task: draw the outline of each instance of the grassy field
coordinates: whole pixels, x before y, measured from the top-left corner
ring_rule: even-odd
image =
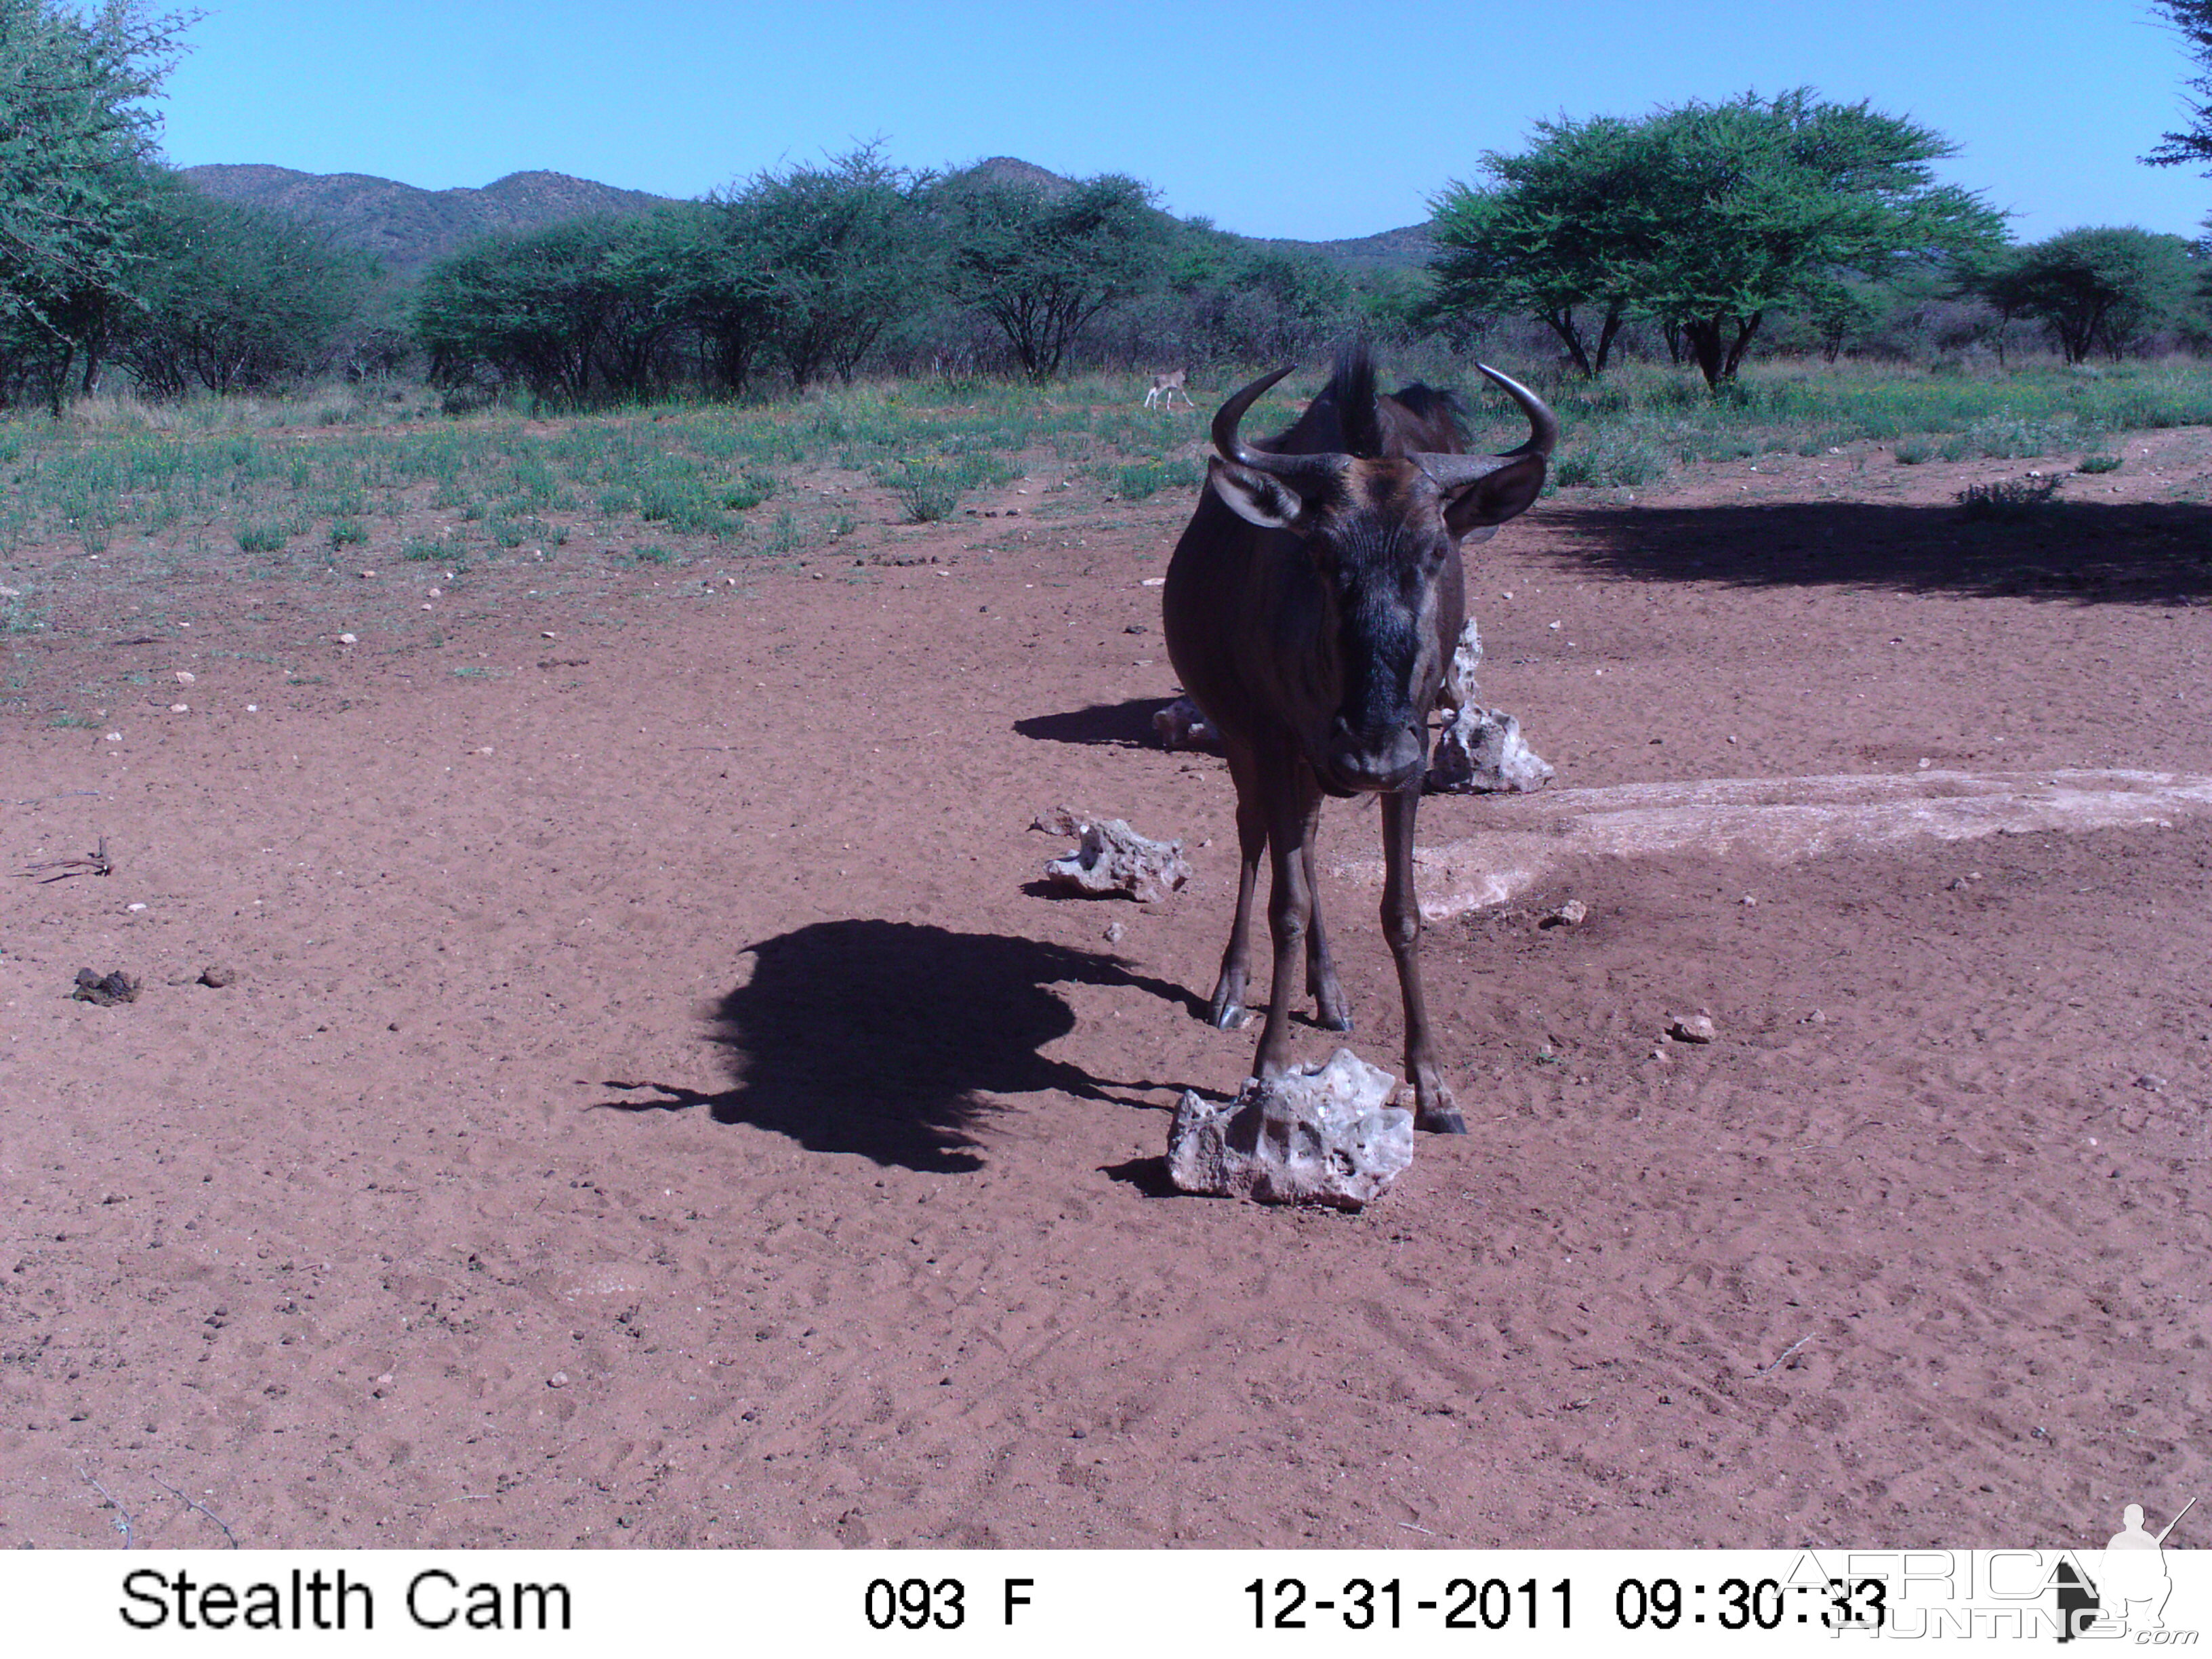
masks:
[[[726,556],[783,556],[833,545],[857,526],[831,495],[793,488],[803,474],[864,474],[916,523],[952,516],[975,490],[1046,471],[1121,501],[1193,489],[1201,478],[1206,410],[1146,411],[1137,377],[1093,376],[1046,391],[1005,383],[868,385],[772,405],[669,404],[538,422],[510,410],[447,418],[423,393],[379,398],[338,390],[295,400],[205,400],[169,409],[96,402],[59,421],[21,417],[0,425],[0,561],[23,546],[71,543],[96,556],[124,545],[167,560],[252,556],[269,574],[319,574],[378,532],[435,520],[435,532],[407,536],[401,556],[453,567],[515,553],[554,559],[580,531],[625,544],[618,557],[680,561],[682,555],[640,538],[660,534]],[[2212,365],[2175,362],[2074,371],[2040,366],[1996,375],[1942,374],[1899,368],[1760,365],[1717,398],[1691,375],[1632,363],[1594,383],[1535,374],[1566,427],[1553,481],[1559,489],[1632,487],[1698,461],[1882,446],[1895,464],[1973,456],[2057,457],[2102,465],[2117,432],[2212,422]],[[1477,397],[1480,445],[1516,442],[1518,418],[1496,398]],[[1256,431],[1286,422],[1291,404],[1270,398],[1250,418]],[[0,629],[27,625],[20,593],[0,613]],[[1240,377],[1212,375],[1217,397]]]

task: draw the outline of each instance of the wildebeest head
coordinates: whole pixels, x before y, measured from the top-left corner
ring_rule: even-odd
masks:
[[[1223,404],[1212,426],[1217,456],[1209,462],[1209,487],[1238,517],[1263,530],[1285,532],[1301,544],[1319,580],[1310,586],[1326,615],[1317,618],[1311,659],[1288,665],[1282,683],[1306,757],[1324,789],[1335,795],[1401,788],[1426,761],[1426,724],[1459,624],[1461,543],[1486,538],[1537,498],[1559,427],[1540,398],[1509,377],[1484,365],[1480,371],[1516,400],[1532,424],[1528,441],[1499,456],[1410,449],[1407,434],[1441,436],[1437,424],[1397,400],[1374,398],[1371,374],[1339,374],[1328,394],[1355,404],[1335,411],[1347,452],[1280,453],[1245,444],[1237,429],[1250,404],[1291,370],[1286,368],[1249,384]]]

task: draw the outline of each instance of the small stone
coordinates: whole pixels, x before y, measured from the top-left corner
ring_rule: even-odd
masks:
[[[181,702],[169,704],[169,712],[175,714],[183,714],[190,712],[188,704]]]
[[[1748,908],[1755,908],[1759,902],[1755,896],[1746,895],[1742,897],[1741,902],[1743,906]]]
[[[541,635],[544,639],[553,640],[557,638],[557,634],[550,630],[543,630]]]
[[[126,905],[126,910],[132,913],[142,912],[145,911],[149,907],[145,902],[134,902]]]
[[[259,712],[259,705],[249,703],[246,707],[246,712]]]
[[[182,685],[189,686],[195,684],[196,677],[189,671],[178,670],[174,672],[174,678],[177,683]]]
[[[1547,928],[1579,926],[1586,918],[1588,914],[1587,907],[1581,900],[1571,898],[1544,916],[1539,923],[1540,927]]]
[[[1828,1023],[1829,1017],[1822,1010],[1815,1009],[1806,1016],[1803,1023],[1814,1025],[1821,1025]]]
[[[338,643],[349,646],[358,642],[356,635],[349,632],[341,634],[337,636]]]
[[[236,969],[228,965],[216,963],[206,966],[198,976],[198,984],[211,988],[225,988],[234,983],[239,976]]]
[[[1152,726],[1164,748],[1172,751],[1218,745],[1218,732],[1207,720],[1201,709],[1188,697],[1182,697],[1154,713]]]
[[[1085,821],[1065,806],[1053,806],[1034,816],[1030,829],[1053,836],[1064,837],[1081,836]]]
[[[1107,943],[1118,943],[1124,935],[1125,930],[1123,924],[1118,921],[1109,924],[1103,931],[1103,937]]]
[[[360,578],[365,580],[374,580],[377,573],[373,570],[365,569],[357,573]]]
[[[1179,1103],[1170,1133],[1168,1161],[1170,1177],[1181,1191],[1249,1199],[1263,1203],[1311,1204],[1355,1211],[1382,1195],[1413,1158],[1413,1115],[1390,1102],[1396,1079],[1340,1048],[1326,1065],[1301,1068],[1265,1081],[1249,1079],[1233,1103],[1219,1107],[1187,1091]]]
[[[2166,1079],[2156,1074],[2147,1073],[2138,1076],[2134,1082],[2135,1087],[2155,1093],[2163,1093],[2168,1086]]]
[[[105,740],[110,742],[119,742],[123,740],[123,734],[119,732],[111,732],[105,734]]]
[[[442,589],[434,586],[428,590],[428,596],[433,599],[442,597]]]
[[[1667,1030],[1669,1036],[1683,1042],[1703,1044],[1714,1042],[1717,1033],[1712,1019],[1702,1013],[1685,1016],[1676,1016],[1671,1018]]]
[[[547,1387],[556,1389],[567,1387],[570,1380],[565,1370],[557,1370],[547,1378]]]

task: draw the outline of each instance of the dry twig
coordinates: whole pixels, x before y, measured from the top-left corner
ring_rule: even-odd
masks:
[[[21,877],[37,879],[42,885],[87,873],[104,877],[112,874],[113,866],[109,855],[107,837],[100,836],[96,852],[91,855],[46,860],[29,866],[16,873]]]

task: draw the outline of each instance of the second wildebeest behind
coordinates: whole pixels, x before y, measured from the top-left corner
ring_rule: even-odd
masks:
[[[1271,850],[1273,978],[1254,1071],[1265,1079],[1289,1065],[1291,985],[1301,955],[1321,1025],[1346,1031],[1352,1023],[1316,905],[1314,842],[1322,797],[1381,796],[1386,872],[1382,922],[1396,964],[1406,1017],[1405,1070],[1416,1091],[1416,1123],[1430,1131],[1465,1132],[1434,1051],[1418,964],[1420,921],[1412,871],[1415,817],[1427,764],[1428,726],[1466,613],[1462,545],[1485,538],[1536,499],[1559,428],[1535,394],[1492,368],[1481,371],[1519,404],[1532,427],[1528,441],[1501,456],[1463,454],[1455,398],[1423,385],[1378,397],[1371,357],[1358,349],[1340,357],[1329,384],[1285,434],[1255,444],[1238,431],[1247,409],[1291,368],[1250,383],[1224,403],[1212,423],[1215,450],[1200,501],[1173,556],[1164,591],[1165,641],[1183,687],[1219,731],[1236,787],[1242,866],[1235,920],[1209,1009],[1212,1024],[1229,1030],[1243,1017],[1250,915],[1261,854]]]

